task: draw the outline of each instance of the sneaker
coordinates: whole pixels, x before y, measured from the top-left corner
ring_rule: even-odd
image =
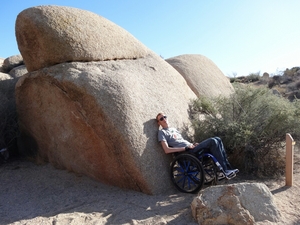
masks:
[[[236,174],[239,170],[237,169],[233,169],[235,170],[225,170],[224,172],[226,177],[230,177]]]
[[[222,172],[221,172],[217,173],[218,182],[219,181],[220,181],[226,178],[225,174]]]
[[[234,169],[236,175],[239,171],[239,169]]]

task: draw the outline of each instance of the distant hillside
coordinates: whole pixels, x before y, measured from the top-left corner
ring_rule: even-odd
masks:
[[[292,101],[296,99],[300,99],[300,67],[293,67],[293,68],[283,71],[276,75],[271,75],[271,77],[268,73],[264,73],[261,77],[259,73],[254,73],[247,75],[249,76],[244,76],[232,78],[230,78],[230,83],[235,83],[235,82],[254,85],[258,87],[266,87],[272,89],[274,94],[280,95]]]

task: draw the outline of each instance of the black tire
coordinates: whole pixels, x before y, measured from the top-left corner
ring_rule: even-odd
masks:
[[[175,158],[171,164],[171,179],[177,189],[182,192],[189,193],[194,193],[198,191],[202,188],[204,181],[204,175],[202,166],[199,160],[194,156],[190,154],[180,154]]]
[[[207,156],[203,156],[203,158],[201,160],[202,165],[204,173],[204,184],[209,185],[216,185],[217,183],[217,168],[215,164],[211,158],[212,157]]]

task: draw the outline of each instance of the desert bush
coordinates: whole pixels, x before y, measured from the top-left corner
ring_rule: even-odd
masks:
[[[232,83],[236,82],[237,78],[235,77],[230,77],[229,79],[230,83]]]
[[[254,82],[260,80],[260,72],[256,72],[258,73],[250,73],[247,77],[248,82]]]
[[[265,176],[274,177],[284,172],[284,159],[280,153],[283,147],[286,133],[290,133],[295,138],[299,138],[300,128],[300,123],[299,119],[300,113],[300,101],[290,102],[284,98],[273,95],[269,89],[265,88],[256,88],[248,86],[235,85],[235,93],[228,98],[223,97],[211,99],[205,98],[199,98],[192,103],[191,108],[192,124],[195,131],[195,140],[201,140],[213,136],[219,136],[223,141],[232,164],[247,174],[253,174],[261,177]]]
[[[239,82],[246,83],[250,83],[254,82],[259,81],[261,77],[260,76],[260,72],[256,72],[258,73],[251,73],[247,76],[243,76],[237,77],[235,76],[230,78],[230,83]]]

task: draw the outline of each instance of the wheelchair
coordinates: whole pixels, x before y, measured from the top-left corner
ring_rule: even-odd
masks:
[[[183,152],[185,153],[180,153],[174,154],[174,160],[170,163],[170,169],[171,179],[177,189],[182,192],[187,193],[196,193],[202,188],[204,184],[209,185],[216,185],[220,181],[224,179],[230,179],[234,178],[239,171],[237,169],[232,171],[230,174],[226,174],[220,164],[212,154],[206,153],[195,154],[193,153]]]

